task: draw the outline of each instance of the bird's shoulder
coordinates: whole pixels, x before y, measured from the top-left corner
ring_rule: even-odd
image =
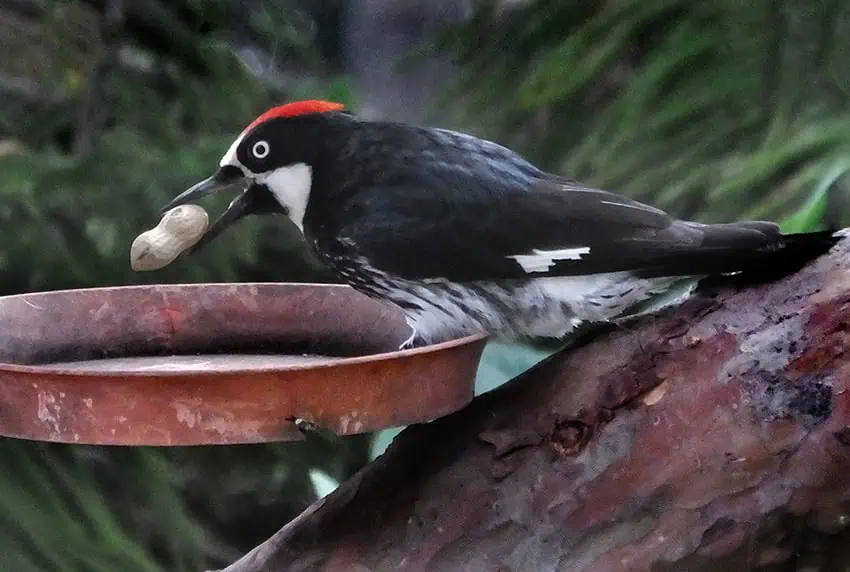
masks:
[[[371,190],[379,186],[388,187],[406,186],[437,191],[453,185],[469,185],[477,181],[485,181],[489,186],[521,189],[530,185],[535,179],[545,176],[543,172],[518,153],[498,143],[469,134],[442,128],[426,127],[394,122],[368,122],[351,131],[347,155],[359,174],[359,189]]]
[[[670,221],[663,211],[611,192],[593,188],[575,180],[543,170],[518,153],[499,143],[470,134],[443,128],[423,127],[394,122],[364,123],[352,147],[358,150],[351,155],[358,158],[360,177],[351,187],[360,194],[354,200],[370,200],[369,194],[418,196],[424,199],[436,199],[468,204],[478,201],[493,205],[503,203],[519,210],[555,210],[560,216],[569,215],[573,218],[632,221],[653,226],[667,226]]]

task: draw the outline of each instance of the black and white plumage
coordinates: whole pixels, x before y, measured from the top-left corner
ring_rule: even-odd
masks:
[[[676,220],[660,210],[613,193],[589,188],[543,171],[505,147],[466,134],[390,122],[365,121],[342,111],[337,104],[309,101],[275,107],[249,125],[223,157],[217,174],[174,199],[166,208],[194,200],[197,196],[227,186],[239,186],[242,192],[202,240],[202,245],[239,217],[254,213],[284,213],[302,232],[313,250],[344,281],[369,295],[394,303],[403,310],[418,342],[435,342],[475,332],[486,332],[497,337],[564,336],[582,321],[608,321],[681,278],[774,267],[805,260],[826,251],[835,239],[828,233],[783,236],[773,222],[749,222],[709,225]]]

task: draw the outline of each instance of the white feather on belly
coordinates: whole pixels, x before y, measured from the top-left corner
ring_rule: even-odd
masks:
[[[631,307],[668,288],[677,279],[637,279],[628,273],[621,272],[578,277],[541,278],[522,285],[512,286],[508,283],[479,282],[460,284],[439,280],[420,282],[393,280],[388,297],[404,303],[414,302],[422,306],[421,310],[406,311],[408,321],[423,341],[434,342],[480,332],[488,332],[496,338],[513,339],[531,336],[563,338],[582,322],[604,322],[615,318]]]

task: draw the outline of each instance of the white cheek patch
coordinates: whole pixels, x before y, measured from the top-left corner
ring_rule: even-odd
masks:
[[[571,248],[547,251],[536,249],[532,250],[532,254],[507,256],[513,258],[518,262],[526,273],[545,272],[555,265],[556,261],[561,260],[580,260],[582,256],[590,252],[590,247],[577,247]]]
[[[302,163],[282,167],[258,176],[256,180],[266,185],[278,201],[287,211],[289,217],[298,228],[303,232],[303,222],[311,190],[312,178],[312,170],[309,165]]]

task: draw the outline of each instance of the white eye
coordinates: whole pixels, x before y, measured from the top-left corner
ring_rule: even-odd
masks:
[[[252,154],[258,159],[263,159],[268,156],[270,149],[268,143],[263,140],[255,142],[252,148]]]

